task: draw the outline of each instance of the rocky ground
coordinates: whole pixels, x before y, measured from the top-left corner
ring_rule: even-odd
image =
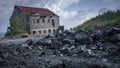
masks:
[[[83,30],[75,31],[69,31],[67,30],[62,33],[58,33],[53,35],[50,35],[42,39],[37,40],[31,39],[26,40],[24,43],[12,43],[12,42],[9,44],[4,43],[0,43],[0,68],[120,68],[120,29],[115,27],[111,27],[111,28],[104,29],[103,31],[99,31],[95,33],[90,33]]]

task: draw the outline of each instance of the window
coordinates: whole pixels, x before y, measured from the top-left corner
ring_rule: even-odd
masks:
[[[33,31],[33,34],[36,34],[36,31]]]
[[[50,23],[50,19],[48,19],[48,23]]]
[[[49,28],[48,32],[51,33],[51,30]]]
[[[39,30],[39,34],[41,34],[41,30]]]
[[[44,30],[44,35],[46,32],[46,30]]]
[[[52,25],[55,26],[54,20],[52,20]]]
[[[39,23],[39,19],[37,19],[37,23]]]
[[[56,32],[55,28],[54,30],[53,28],[53,32]]]
[[[43,20],[43,24],[45,22],[44,18]]]

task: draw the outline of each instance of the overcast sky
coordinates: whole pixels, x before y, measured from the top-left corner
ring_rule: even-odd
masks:
[[[90,19],[91,18],[108,10],[116,9],[120,9],[120,0],[0,0],[0,14],[1,12],[0,17],[0,32],[6,32],[7,26],[9,26],[9,19],[13,11],[15,5],[30,6],[32,7],[47,8],[51,10],[56,13],[56,14],[60,16],[60,24],[65,26],[66,29],[72,27],[74,27],[78,25],[83,23],[85,21]]]

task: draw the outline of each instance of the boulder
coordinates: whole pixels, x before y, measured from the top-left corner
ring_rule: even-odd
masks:
[[[52,40],[51,47],[49,48],[54,49],[58,49],[62,46],[62,42],[56,40]]]
[[[62,33],[66,33],[67,35],[77,33],[73,30],[66,30]]]
[[[73,44],[75,42],[74,38],[75,40],[75,35],[74,34],[70,34],[64,38],[63,41],[63,45],[66,44]]]
[[[29,39],[24,42],[28,45],[33,45],[33,43],[34,43],[32,39]]]
[[[81,44],[89,44],[93,42],[93,40],[91,36],[89,36],[88,32],[84,31],[85,30],[80,30],[79,32],[75,34],[75,42],[79,42]]]
[[[41,39],[36,42],[35,45],[51,45],[51,41],[52,42],[50,38],[44,38],[46,39]]]
[[[92,37],[93,41],[97,41],[104,40],[105,36],[106,36],[106,32],[104,31],[99,31],[90,35]]]
[[[75,47],[70,50],[70,53],[73,54],[77,54],[82,52],[82,49],[80,45],[79,47]]]
[[[119,43],[120,41],[120,34],[115,34],[111,37],[109,37],[109,41],[111,41],[115,43]]]
[[[111,27],[110,29],[106,30],[107,34],[110,35],[116,34],[120,34],[120,29],[115,27]]]

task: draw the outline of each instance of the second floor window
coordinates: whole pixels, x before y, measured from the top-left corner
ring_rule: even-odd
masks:
[[[52,25],[55,26],[55,23],[53,19],[52,21]]]
[[[45,20],[43,17],[43,22],[44,24]]]
[[[55,28],[54,30],[53,28],[53,32],[56,32]]]
[[[39,19],[37,19],[37,23],[39,23]]]

